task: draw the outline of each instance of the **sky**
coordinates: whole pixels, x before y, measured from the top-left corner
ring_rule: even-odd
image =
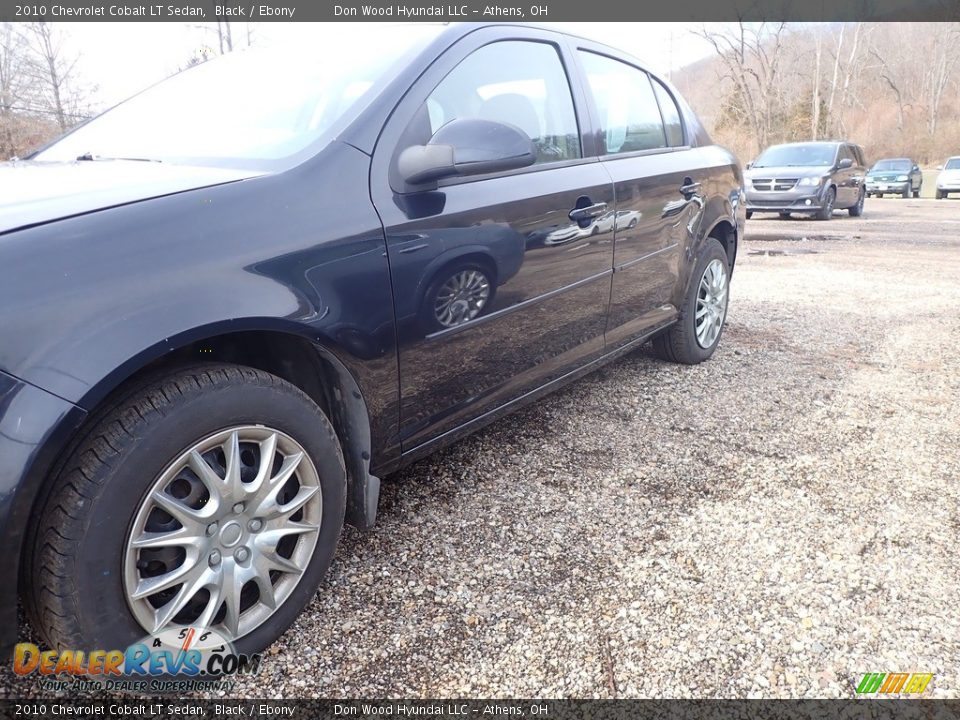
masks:
[[[217,43],[214,24],[160,23],[83,22],[59,24],[69,51],[79,55],[78,71],[87,85],[97,87],[92,99],[93,109],[103,109],[174,73],[203,47],[214,47]],[[622,23],[542,23],[548,26],[599,41],[631,53],[645,62],[650,69],[664,74],[700,59],[712,52],[708,43],[692,34],[702,26],[692,23]],[[252,24],[251,31],[254,45],[308,45],[323,37],[328,26],[365,25],[370,23],[288,23],[266,22]],[[246,23],[233,23],[234,47],[246,45]]]

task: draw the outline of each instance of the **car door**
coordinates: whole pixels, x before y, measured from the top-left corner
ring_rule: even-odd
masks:
[[[568,75],[565,51],[552,33],[500,27],[476,30],[444,52],[401,101],[379,139],[372,164],[371,193],[385,229],[397,316],[401,402],[401,442],[405,451],[431,441],[601,355],[612,271],[612,224],[603,216],[614,208],[611,178],[583,142],[582,93]],[[435,188],[411,186],[398,174],[397,157],[406,147],[425,144],[438,129],[458,118],[478,118],[508,123],[523,129],[534,141],[537,162],[529,167],[490,175],[442,179]]]
[[[700,186],[708,179],[703,177],[697,152],[686,143],[681,115],[671,92],[659,81],[628,61],[603,54],[604,50],[583,42],[577,45],[576,56],[583,75],[602,162],[613,178],[616,201],[614,272],[606,339],[609,348],[629,342],[676,318],[677,310],[672,301],[678,280],[681,253],[699,224],[704,201]]]
[[[837,159],[837,169],[834,174],[837,190],[836,207],[843,208],[853,205],[857,202],[860,190],[860,181],[864,174],[854,150],[849,144],[843,143],[839,149]],[[850,160],[850,166],[845,168],[839,167],[844,160]]]

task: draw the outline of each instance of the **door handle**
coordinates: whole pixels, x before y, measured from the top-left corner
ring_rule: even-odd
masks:
[[[693,196],[699,193],[701,186],[701,182],[693,182],[691,178],[684,178],[684,183],[679,189],[680,194],[684,196],[687,200],[692,199]]]
[[[607,208],[607,203],[601,202],[582,207],[577,207],[570,211],[568,215],[569,219],[578,223],[589,222],[603,214]]]

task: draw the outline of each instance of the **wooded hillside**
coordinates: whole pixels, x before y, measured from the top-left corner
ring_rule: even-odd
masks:
[[[835,138],[861,143],[870,159],[891,156],[909,156],[924,164],[939,164],[946,156],[960,153],[960,23],[859,23],[812,25],[767,24],[730,24],[720,30],[704,28],[696,31],[713,45],[715,55],[674,73],[673,80],[714,136],[714,140],[733,149],[745,164],[769,144],[790,141]]]

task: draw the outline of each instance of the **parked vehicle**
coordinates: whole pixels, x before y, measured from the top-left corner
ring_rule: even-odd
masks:
[[[922,172],[917,164],[909,158],[890,158],[877,161],[867,174],[866,179],[866,186],[867,196],[875,195],[881,198],[885,193],[898,194],[905,198],[913,197],[919,198],[922,187]]]
[[[748,219],[755,212],[775,212],[785,219],[793,213],[811,214],[822,220],[831,220],[835,209],[847,209],[851,216],[861,216],[866,192],[864,183],[865,167],[864,155],[860,146],[847,142],[805,142],[771,146],[747,167],[745,189]]]
[[[14,639],[18,588],[36,627],[52,647],[111,649],[187,623],[215,629],[241,653],[259,650],[280,635],[312,597],[330,563],[344,521],[364,529],[374,523],[380,478],[651,339],[660,358],[695,364],[712,357],[724,330],[729,283],[744,222],[741,168],[729,151],[714,145],[677,90],[624,53],[578,38],[526,26],[464,25],[383,31],[365,26],[335,53],[322,42],[311,61],[258,51],[238,52],[180,73],[84,125],[26,160],[0,165],[0,538],[4,547],[0,607],[3,648]]]
[[[955,193],[960,192],[960,156],[953,156],[948,159],[944,165],[938,167],[939,173],[936,186],[936,199],[943,199],[948,197],[951,192]]]

